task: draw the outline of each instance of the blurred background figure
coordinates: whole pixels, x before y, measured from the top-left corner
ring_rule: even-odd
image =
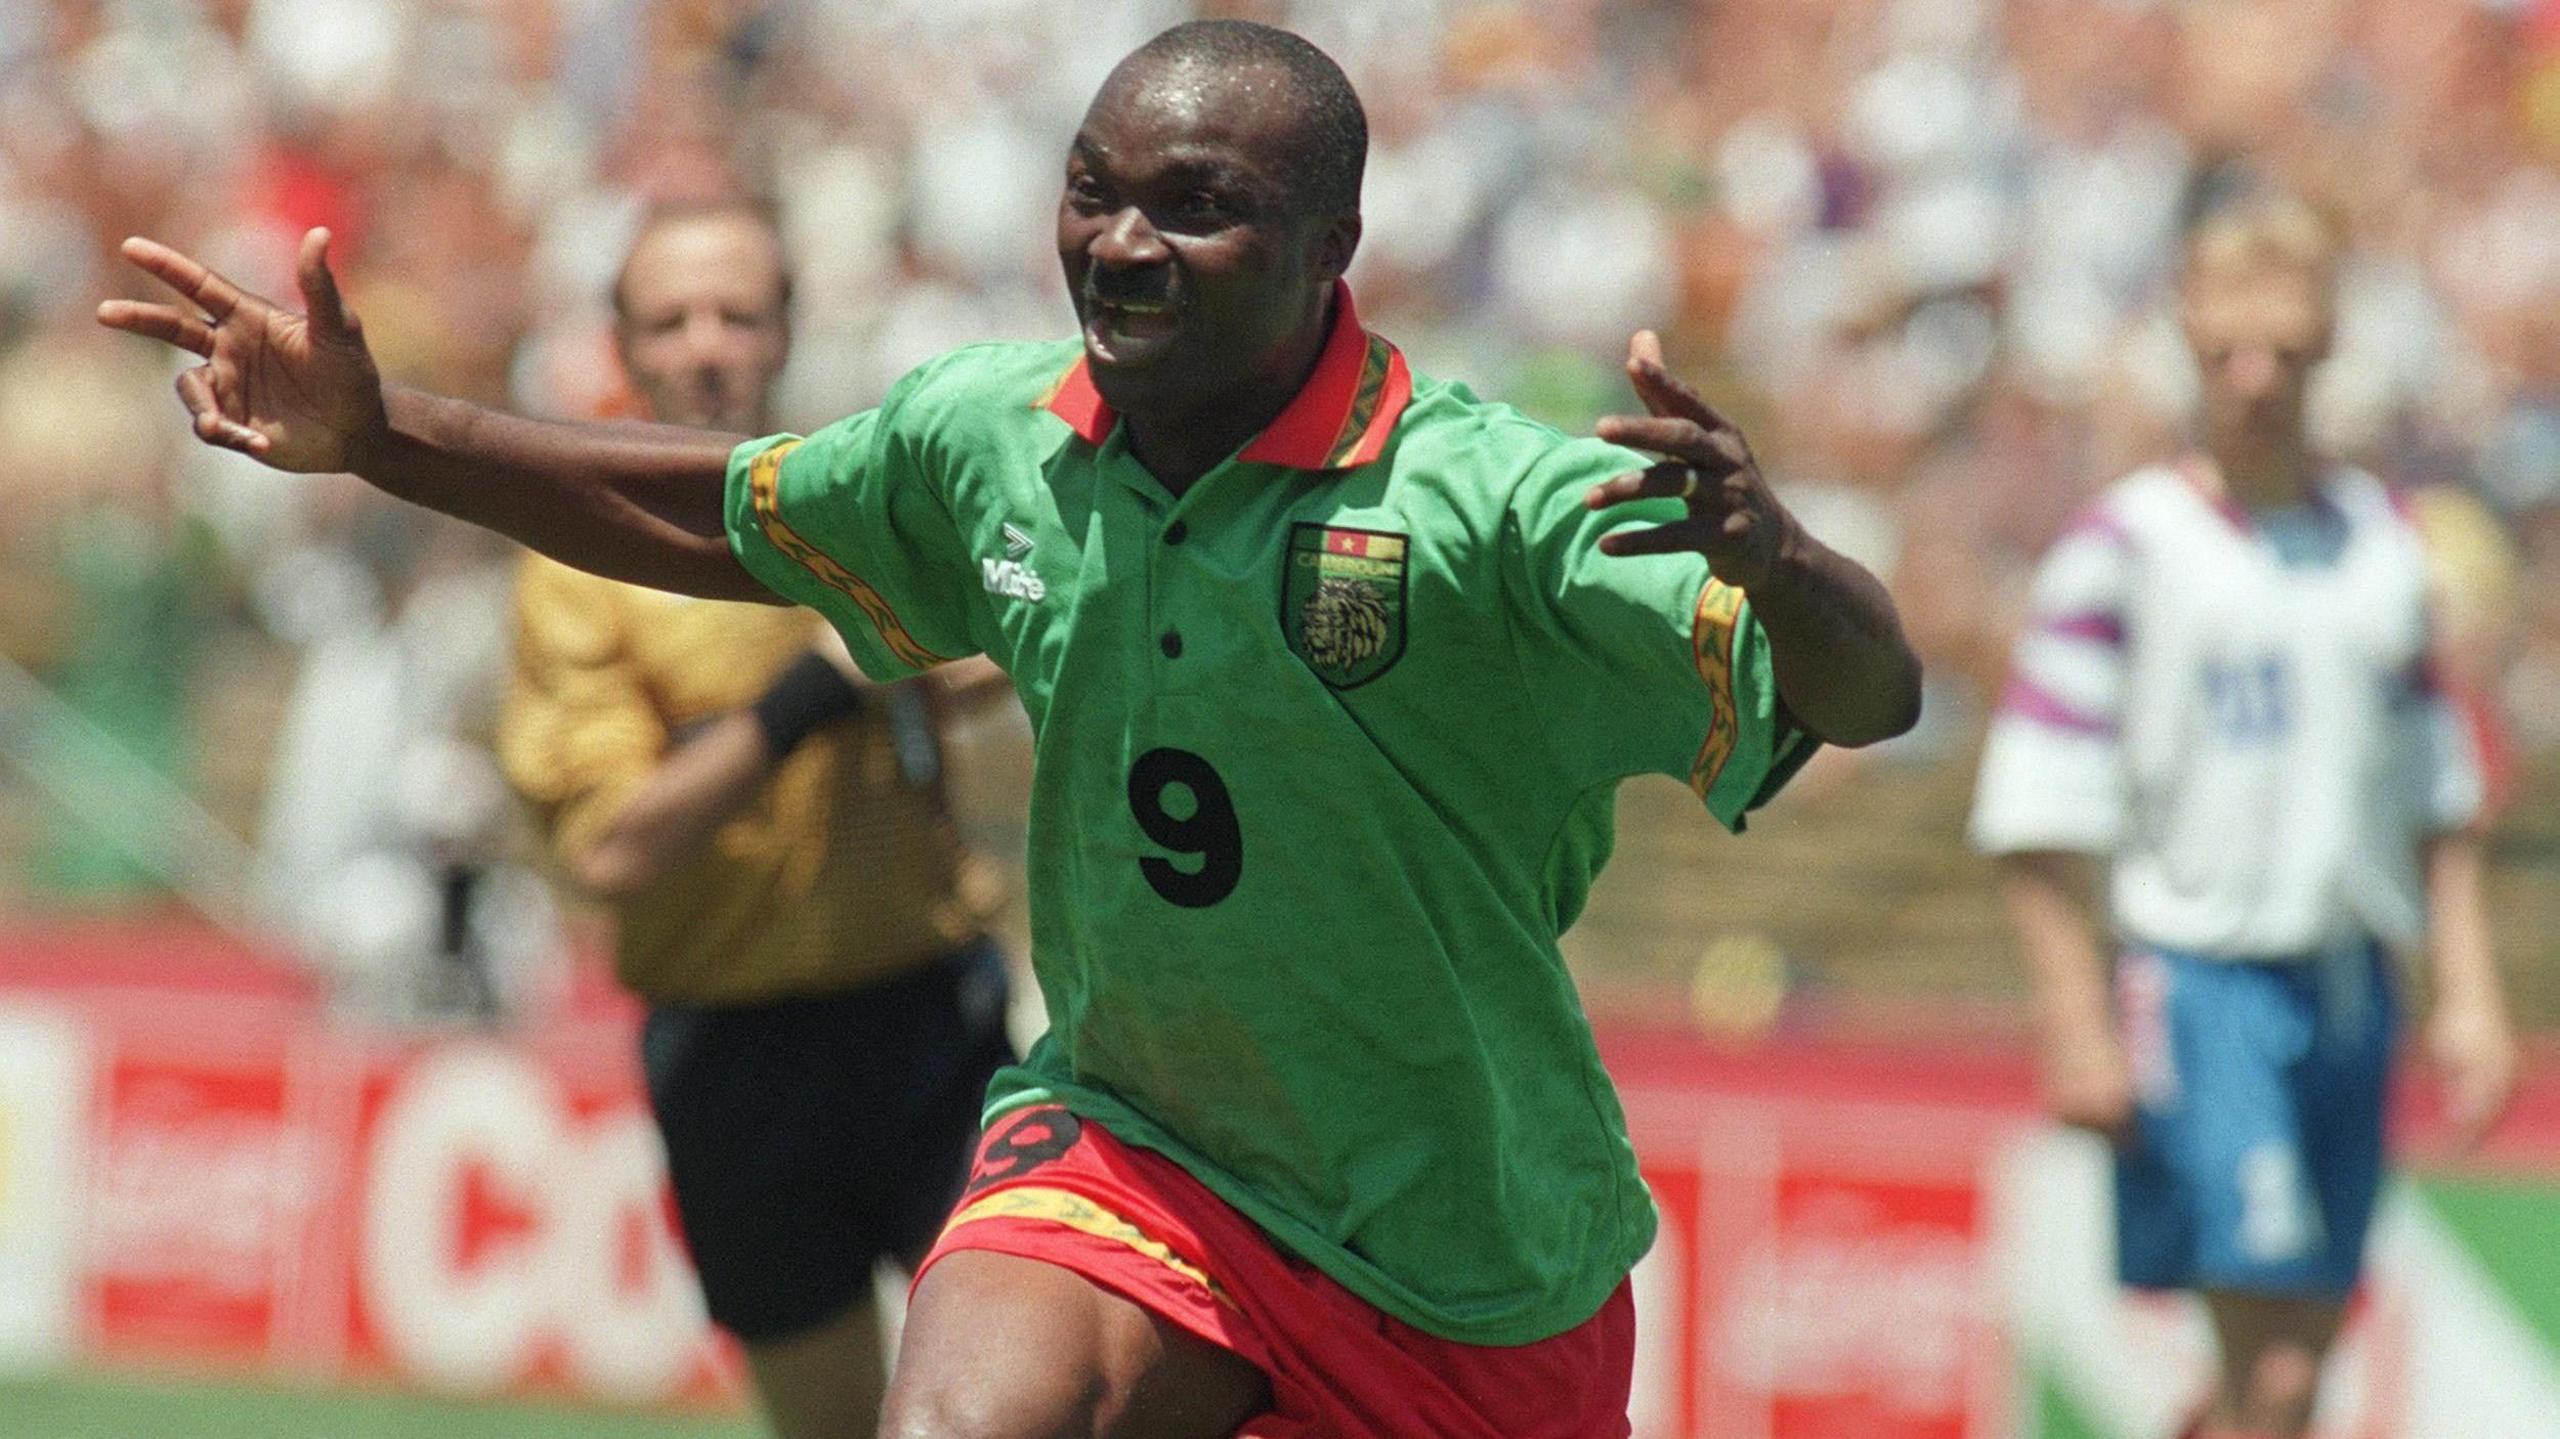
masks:
[[[519,578],[513,681],[499,741],[511,778],[540,810],[563,870],[613,911],[618,975],[649,1007],[640,1052],[682,1223],[714,1319],[741,1340],[767,1413],[781,1439],[860,1439],[876,1429],[887,1360],[872,1273],[882,1261],[909,1270],[923,1256],[964,1176],[989,1075],[1015,1057],[1006,1036],[1006,966],[986,931],[995,896],[989,874],[962,845],[945,796],[943,726],[957,708],[1011,699],[1010,684],[982,658],[891,688],[866,685],[834,633],[805,609],[696,600],[613,583],[528,555]],[[768,212],[741,202],[696,202],[651,211],[613,288],[616,352],[645,417],[752,436],[771,431],[770,392],[790,349],[792,274]]]
[[[2050,1111],[2115,1143],[2116,1266],[2128,1286],[2202,1292],[2222,1351],[2221,1382],[2195,1436],[2298,1436],[2308,1429],[2319,1372],[2358,1281],[2382,1180],[2385,1091],[2397,1024],[2393,954],[2424,951],[2435,1001],[2426,1031],[2461,1135],[2476,1142],[2509,1101],[2517,1047],[2483,912],[2476,736],[2441,690],[2421,535],[2370,474],[2333,465],[2304,434],[2306,391],[2334,333],[2335,250],[2323,224],[2299,202],[2261,195],[2230,201],[2196,228],[2181,282],[2184,333],[2203,375],[2195,449],[2111,486],[2046,557],[1982,772],[1972,832],[2000,860],[2003,895],[2034,975]]]
[[[253,873],[260,909],[330,981],[339,1002],[373,1018],[495,1020],[503,1013],[536,1013],[557,997],[566,977],[560,914],[530,855],[491,747],[506,653],[505,548],[434,516],[422,521],[356,488],[327,489],[307,511],[316,533],[269,581],[277,629],[298,642],[299,659],[274,738]]]

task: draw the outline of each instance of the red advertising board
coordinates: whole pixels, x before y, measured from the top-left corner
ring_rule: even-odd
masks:
[[[635,1009],[601,993],[545,1024],[503,1031],[382,1031],[332,1017],[286,975],[252,956],[228,957],[200,943],[166,946],[167,966],[144,973],[111,950],[85,969],[69,947],[0,957],[0,1001],[35,999],[83,1028],[90,1068],[77,1256],[77,1349],[93,1359],[247,1368],[300,1378],[359,1376],[466,1394],[537,1392],[633,1404],[736,1405],[744,1390],[739,1359],[709,1326],[674,1228],[661,1154],[635,1064]]]
[[[281,1357],[287,1317],[286,1283],[306,1248],[320,1179],[318,1147],[291,1113],[286,1073],[272,1053],[159,1054],[124,1050],[105,1064],[84,1240],[92,1257],[84,1285],[96,1349],[103,1355],[176,1354],[263,1365]]]
[[[72,1239],[51,1249],[77,1300],[74,1347],[90,1360],[175,1359],[312,1379],[353,1376],[468,1394],[536,1392],[614,1403],[737,1406],[744,1390],[737,1354],[709,1328],[671,1221],[662,1160],[635,1065],[633,1007],[600,991],[549,1022],[503,1031],[387,1032],[348,1026],[264,962],[107,960],[89,971],[58,950],[32,962],[0,945],[0,1007],[28,1003],[80,1032],[53,1067],[87,1080],[0,1085],[0,1101],[62,1090],[84,1144],[54,1189],[77,1197]],[[1638,1439],[1990,1439],[2009,1432],[2016,1396],[1995,1285],[1994,1169],[2034,1123],[2029,1059],[2014,1039],[1859,1042],[1833,1034],[1721,1049],[1679,1031],[1608,1028],[1601,1038],[1664,1224],[1635,1282],[1641,1322],[1632,1412]],[[2376,1406],[2396,1410],[2409,1379],[2403,1297],[2384,1284],[2353,1334]],[[2528,1156],[2546,1173],[2560,1154],[2560,1086],[2545,1073],[2491,1154]],[[53,1231],[0,1225],[0,1255]],[[12,1306],[0,1273],[0,1316],[32,1335],[44,1329]],[[2425,1088],[2412,1085],[2403,1118],[2433,1109]]]
[[[368,1069],[362,1078],[352,1150],[362,1180],[343,1292],[349,1365],[466,1393],[550,1388],[629,1403],[715,1399],[735,1388],[734,1368],[717,1347],[670,1219],[661,1152],[636,1082],[623,1065],[578,1064],[565,1054],[472,1040],[428,1046]]]
[[[1625,1034],[1611,1047],[1647,1180],[1663,1214],[1663,1234],[1639,1279],[1642,1321],[1635,1421],[1639,1439],[1984,1439],[2005,1427],[2008,1376],[1988,1286],[1980,1175],[1987,1148],[2025,1120],[2023,1074],[2001,1060],[1973,1074],[1936,1069],[1924,1084],[1900,1085],[1894,1058],[1831,1045],[1736,1056],[1672,1037]]]

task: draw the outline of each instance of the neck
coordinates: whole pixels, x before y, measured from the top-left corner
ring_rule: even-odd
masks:
[[[1226,390],[1179,404],[1125,409],[1122,414],[1132,455],[1173,494],[1178,496],[1274,422],[1308,382],[1329,340],[1334,311],[1329,289],[1318,303],[1312,323],[1301,327],[1257,374]]]
[[[2249,510],[2277,509],[2304,502],[2313,490],[2313,464],[2306,444],[2298,435],[2279,444],[2231,443],[2208,444],[2206,453],[2216,482],[2226,497]]]

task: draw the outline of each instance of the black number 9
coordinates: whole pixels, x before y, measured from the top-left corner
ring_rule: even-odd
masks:
[[[1175,853],[1200,856],[1197,869],[1186,870],[1163,858],[1141,858],[1141,871],[1152,888],[1169,903],[1188,908],[1209,908],[1226,898],[1239,883],[1242,864],[1242,831],[1229,791],[1213,767],[1199,755],[1179,749],[1157,748],[1141,756],[1131,768],[1128,783],[1130,807],[1148,839]],[[1192,814],[1178,818],[1164,807],[1164,790],[1177,783],[1193,796]]]

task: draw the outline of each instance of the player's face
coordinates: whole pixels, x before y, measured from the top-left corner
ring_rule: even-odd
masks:
[[[744,214],[714,214],[673,220],[650,229],[625,267],[617,345],[627,373],[654,418],[663,422],[745,434],[766,430],[768,394],[788,355],[789,335],[783,292],[783,262],[778,241],[765,224]]]
[[[1219,74],[1193,66],[1139,62],[1115,74],[1095,100],[1070,150],[1057,225],[1058,247],[1094,380],[1106,400],[1125,413],[1180,413],[1268,374],[1322,317],[1325,295],[1348,262],[1359,228],[1355,217],[1310,215],[1288,179],[1299,114],[1280,71],[1258,67]]]
[[[2186,334],[2200,370],[2203,418],[2208,437],[2218,445],[2278,446],[2292,443],[2300,436],[2308,387],[2314,371],[2328,353],[2331,327],[2328,298],[2318,275],[2290,267],[2236,264],[2197,270],[2187,278],[2184,297]]]

